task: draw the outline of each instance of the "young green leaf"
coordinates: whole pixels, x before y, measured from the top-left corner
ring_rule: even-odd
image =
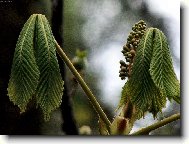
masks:
[[[41,108],[43,111],[45,120],[49,120],[50,116],[50,112],[60,106],[62,98],[63,92],[63,81],[60,72],[58,62],[56,55],[56,50],[54,38],[49,24],[45,16],[41,15],[38,15],[37,18],[36,26],[35,43],[35,48],[37,64],[39,68],[40,72],[40,77],[38,86],[36,92],[36,97],[37,103]]]
[[[127,89],[126,88],[128,84],[128,80],[122,88],[121,98],[119,104],[117,108],[118,109],[124,105],[125,104],[126,104],[129,99],[129,94],[127,93]]]
[[[32,97],[35,92],[36,88],[37,88],[39,76],[39,72],[38,67],[35,60],[33,48],[34,47],[33,43],[34,33],[35,26],[36,14],[34,14],[28,19],[23,28],[20,34],[17,42],[15,51],[13,61],[10,78],[8,86],[8,95],[11,101],[15,104],[20,108],[21,112],[24,112],[29,101]]]
[[[130,96],[127,89],[128,85],[128,80],[122,88],[122,93],[120,101],[118,106],[116,110],[116,111],[121,108],[122,108],[121,112],[120,113],[121,116],[125,117],[122,113],[124,112],[124,108],[129,102],[130,104]],[[134,122],[135,120],[139,119],[144,116],[144,112],[140,109],[136,108],[134,113],[130,112],[128,112],[132,115],[132,119],[131,117],[130,122]]]
[[[167,40],[165,36],[160,30],[156,29],[154,29],[155,33],[155,35],[153,47],[153,53],[152,60],[150,66],[150,73],[153,80],[155,84],[158,88],[160,88],[164,95],[168,97],[169,100],[173,98],[173,99],[179,103],[180,103],[180,97],[179,99],[180,90],[180,86],[179,82],[176,77],[173,66],[171,57]]]
[[[145,33],[145,34],[140,41],[139,45],[138,46],[134,60],[131,76],[125,89],[129,95],[132,103],[139,109],[144,112],[149,111],[151,111],[155,117],[158,112],[165,106],[166,100],[166,96],[162,95],[162,92],[157,88],[150,75],[149,68],[150,70],[150,63],[152,58],[153,50],[154,29],[155,28],[149,28]]]

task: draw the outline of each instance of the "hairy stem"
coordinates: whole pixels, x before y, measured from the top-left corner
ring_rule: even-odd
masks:
[[[147,134],[152,131],[165,125],[172,122],[177,120],[180,119],[180,113],[176,113],[178,114],[173,114],[173,115],[160,121],[149,126],[145,128],[143,128],[140,130],[131,134],[132,135],[143,135]]]
[[[79,83],[86,94],[91,103],[101,119],[103,120],[107,127],[110,133],[110,126],[111,124],[106,115],[102,109],[100,105],[91,91],[83,79],[77,71],[71,62],[62,49],[55,40],[56,44],[56,49],[58,53],[62,59],[68,67],[72,73],[75,77],[78,82]]]

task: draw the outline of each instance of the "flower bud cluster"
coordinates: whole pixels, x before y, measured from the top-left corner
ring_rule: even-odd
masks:
[[[136,51],[137,48],[140,41],[140,40],[144,34],[146,30],[146,23],[142,20],[139,21],[139,22],[135,24],[132,28],[133,31],[131,32],[130,33],[127,39],[127,43],[123,46],[123,50],[121,51],[125,57],[126,61],[126,64],[122,59],[120,62],[121,67],[120,65],[119,78],[120,76],[123,81],[125,78],[130,76],[131,69],[132,67],[133,61]]]
[[[127,64],[122,60],[120,60],[120,65],[119,78],[120,76],[122,81],[123,80],[127,77],[128,77],[129,69],[128,64]]]

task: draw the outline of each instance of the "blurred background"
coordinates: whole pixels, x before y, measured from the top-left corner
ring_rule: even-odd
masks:
[[[1,32],[0,37],[0,48],[5,51],[0,52],[0,63],[1,69],[6,68],[7,71],[2,72],[0,82],[0,90],[6,93],[7,82],[10,71],[10,67],[14,50],[19,33],[23,25],[32,13],[40,13],[45,14],[52,26],[53,24],[53,19],[60,25],[55,28],[53,33],[58,33],[57,39],[64,49],[70,59],[76,58],[76,49],[86,51],[87,55],[84,60],[85,66],[81,73],[104,110],[112,120],[116,114],[115,109],[117,108],[121,95],[121,91],[123,86],[126,81],[121,80],[119,76],[119,61],[124,58],[121,52],[123,44],[124,45],[133,25],[141,19],[147,23],[147,27],[156,27],[163,31],[167,37],[169,42],[175,70],[178,79],[180,80],[180,1],[176,0],[89,0],[23,0],[18,0],[16,4],[15,0],[8,3],[0,3],[0,28]],[[69,70],[61,64],[64,69],[63,74],[65,78],[67,87],[66,92],[68,96],[69,107],[75,125],[76,133],[80,130],[88,131],[91,135],[98,135],[98,116],[91,106],[86,96],[80,87],[78,86]],[[64,125],[65,120],[63,116],[63,105],[58,110],[54,111],[49,122],[43,122],[40,116],[36,121],[40,120],[40,123],[37,122],[38,128],[34,130],[32,134],[63,135],[68,133]],[[163,111],[163,113],[158,115],[158,119],[154,120],[152,114],[147,114],[144,119],[137,120],[131,132],[133,132],[142,127],[144,127],[180,111],[180,106],[173,101],[167,102],[167,106]],[[153,135],[181,135],[181,127],[180,120],[174,122],[156,130],[151,133]],[[5,111],[0,114],[12,115],[14,106],[10,104],[10,106],[4,106]],[[21,121],[20,116],[14,117],[19,123],[18,129],[23,126],[21,123],[29,119],[28,113]],[[10,131],[1,130],[1,134],[24,134],[17,130],[13,131],[10,127]],[[12,116],[7,116],[2,123],[8,123],[7,120]],[[57,21],[61,17],[63,21],[57,22]],[[16,125],[18,124],[11,121],[11,124]],[[89,126],[92,131],[87,128],[84,126]],[[59,13],[55,12],[59,9]],[[58,7],[60,5],[62,9]],[[62,10],[62,16],[60,13]],[[31,113],[37,113],[35,111]],[[32,124],[34,121],[30,121]]]

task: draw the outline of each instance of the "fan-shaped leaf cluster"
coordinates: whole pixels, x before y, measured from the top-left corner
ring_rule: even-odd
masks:
[[[162,109],[165,106],[167,97],[169,100],[173,99],[179,103],[180,103],[180,85],[176,77],[173,66],[170,52],[167,40],[163,32],[156,28],[149,28],[145,33],[140,42],[137,49],[136,54],[133,65],[130,79],[126,83],[122,91],[122,95],[119,106],[121,106],[130,98],[131,102],[136,105],[137,108],[144,113],[144,112],[148,111],[152,113],[155,117],[159,111],[160,113]]]
[[[45,120],[48,120],[50,117],[49,113],[60,105],[63,93],[63,80],[62,80],[56,55],[56,50],[54,38],[49,24],[47,20],[44,15],[38,14],[33,14],[28,20],[24,26],[20,34],[16,47],[14,55],[10,78],[8,88],[8,94],[12,102],[20,108],[21,112],[24,112],[30,99],[34,98],[36,100],[37,104],[43,111]]]

